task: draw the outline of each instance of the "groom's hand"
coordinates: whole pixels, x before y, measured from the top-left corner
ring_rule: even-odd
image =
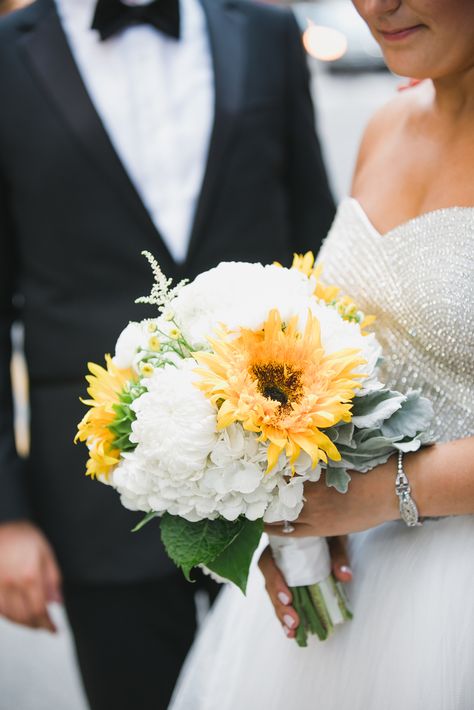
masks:
[[[48,602],[62,600],[61,591],[61,575],[53,551],[45,537],[37,527],[26,521],[0,523],[0,614],[11,621],[33,628],[44,629],[55,632],[56,628],[49,614],[47,607]]]
[[[292,605],[292,594],[280,570],[277,566],[273,558],[270,546],[266,547],[259,560],[259,567],[265,579],[265,585],[275,610],[276,615],[283,627],[285,634],[290,638],[294,638],[296,629],[299,624],[299,617]],[[334,537],[328,539],[331,557],[332,571],[336,579],[342,582],[352,581],[352,572],[350,568],[346,545],[347,537]]]

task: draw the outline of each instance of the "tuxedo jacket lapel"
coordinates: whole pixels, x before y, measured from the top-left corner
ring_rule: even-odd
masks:
[[[171,263],[163,266],[170,268],[174,263],[169,251],[156,229],[151,218],[121,162],[87,92],[71,52],[52,0],[37,0],[38,9],[37,20],[22,37],[20,41],[32,71],[36,76],[75,136],[79,144],[96,166],[115,187],[122,202],[133,211],[141,227],[155,242],[160,241],[161,251]]]
[[[225,154],[236,124],[241,104],[246,67],[245,34],[246,17],[232,1],[201,0],[207,19],[214,70],[215,96],[215,112],[207,163],[202,186],[197,206],[188,252],[187,263],[191,262],[205,231],[207,219],[212,208],[219,186],[218,180],[222,170],[225,170]]]
[[[71,52],[52,0],[36,0],[37,11],[35,20],[25,31],[20,40],[27,60],[33,72],[75,136],[79,144],[96,166],[115,187],[121,199],[134,213],[143,230],[155,243],[159,242],[162,256],[167,263],[162,264],[165,271],[175,271],[177,266],[124,168],[90,99]],[[219,178],[225,167],[225,154],[236,125],[241,104],[246,67],[245,36],[246,17],[232,0],[201,0],[207,19],[214,70],[215,96],[215,111],[207,162],[195,215],[186,262],[182,271],[186,273],[205,231],[206,225],[219,185]]]

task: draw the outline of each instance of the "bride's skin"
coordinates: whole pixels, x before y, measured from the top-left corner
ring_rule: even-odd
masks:
[[[354,0],[354,4],[382,48],[387,64],[394,73],[426,81],[402,93],[372,119],[363,139],[353,181],[352,194],[359,202],[381,236],[405,222],[429,211],[455,206],[474,207],[474,0]],[[387,463],[366,474],[353,473],[348,494],[342,495],[322,484],[310,484],[305,487],[306,505],[295,525],[295,536],[338,536],[367,529],[399,518],[398,500],[395,494],[396,461],[393,456]],[[405,457],[404,464],[420,514],[427,517],[474,514],[474,437],[436,445]],[[291,594],[267,547],[260,561],[268,592],[287,636],[292,637],[300,620],[291,605]],[[268,532],[279,535],[282,526],[268,526]]]

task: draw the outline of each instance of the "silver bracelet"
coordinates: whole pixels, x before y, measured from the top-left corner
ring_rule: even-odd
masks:
[[[410,527],[421,526],[422,522],[420,521],[418,509],[415,502],[411,496],[411,488],[407,477],[403,468],[403,451],[398,451],[398,461],[396,481],[395,486],[396,494],[399,499],[400,518]]]

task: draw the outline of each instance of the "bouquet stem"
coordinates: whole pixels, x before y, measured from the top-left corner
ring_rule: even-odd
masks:
[[[352,614],[349,608],[347,599],[341,584],[330,574],[328,578],[317,584],[291,587],[293,598],[293,605],[300,618],[300,623],[296,631],[296,641],[301,648],[307,646],[308,634],[317,635],[321,641],[325,641],[334,630],[334,626],[352,618]]]
[[[335,626],[353,618],[343,587],[331,574],[331,562],[327,540],[319,537],[288,537],[270,535],[269,539],[274,559],[292,592],[293,598],[293,606],[299,615],[300,623],[296,631],[296,640],[299,646],[307,646],[308,635],[316,635],[322,641],[326,640],[333,631]]]

